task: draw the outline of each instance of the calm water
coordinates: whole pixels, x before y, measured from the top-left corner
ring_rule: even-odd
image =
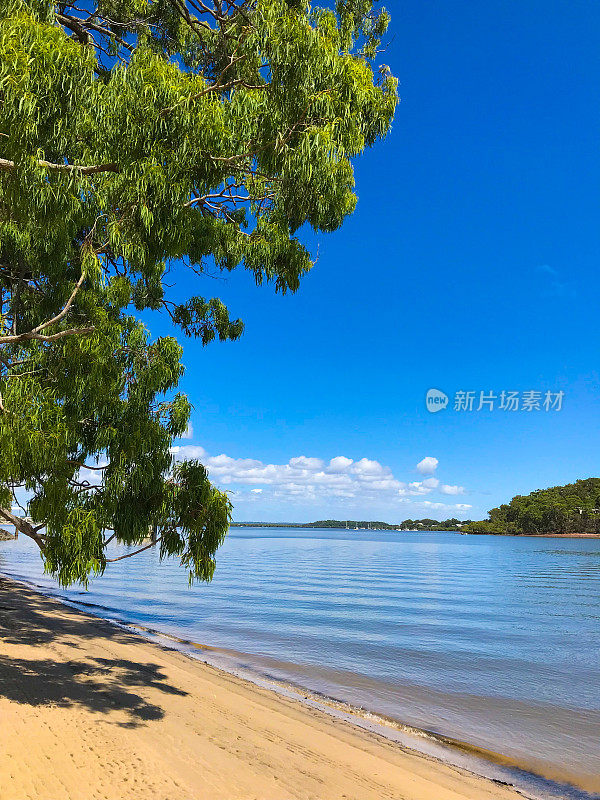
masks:
[[[0,544],[0,571],[27,580],[63,597],[98,605],[94,612],[242,654],[240,660],[258,670],[421,728],[454,737],[507,756],[525,768],[600,792],[600,540],[470,537],[441,533],[408,533],[234,529],[220,552],[214,583],[188,588],[186,575],[172,562],[160,564],[153,550],[111,566],[106,575],[92,583],[84,598],[80,590],[61,591],[44,575],[34,546],[24,539]]]

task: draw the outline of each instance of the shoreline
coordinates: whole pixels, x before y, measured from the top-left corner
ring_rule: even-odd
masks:
[[[188,666],[206,680],[206,670],[216,682],[237,681],[256,704],[257,694],[270,697],[269,705],[282,712],[279,704],[295,706],[298,714],[308,714],[310,719],[303,719],[300,732],[311,741],[313,727],[343,726],[345,736],[352,738],[352,748],[373,747],[377,741],[383,750],[379,755],[389,764],[390,748],[396,759],[408,759],[420,776],[413,794],[409,792],[417,777],[406,778],[406,765],[398,764],[386,778],[399,794],[387,794],[387,783],[382,784],[374,794],[365,785],[359,794],[345,793],[347,798],[396,797],[435,800],[446,796],[450,798],[587,797],[592,796],[531,774],[522,773],[501,756],[482,751],[468,744],[428,734],[346,705],[331,698],[316,695],[301,688],[254,676],[205,660],[208,651],[218,652],[217,649],[162,634],[140,626],[124,624],[82,611],[74,604],[60,601],[26,584],[0,575],[0,600],[10,599],[12,592],[28,595],[28,604],[42,607],[43,617],[51,625],[56,617],[68,619],[71,614],[85,623],[87,640],[92,633],[100,642],[127,635],[128,663],[142,667],[147,648],[153,648],[152,654],[161,653],[161,660],[184,659]],[[340,762],[330,774],[331,787],[325,782],[320,794],[313,794],[305,784],[306,770],[300,769],[293,778],[288,776],[287,793],[239,794],[240,800],[254,797],[280,799],[314,797],[320,800],[342,797],[335,784],[345,768]],[[444,780],[460,781],[448,794],[429,791],[428,781],[438,782],[443,775]],[[69,656],[80,656],[85,643],[70,641]],[[229,798],[237,797],[230,786],[222,792],[205,796]],[[20,642],[20,650],[34,651],[39,642]],[[128,797],[120,786],[117,792],[100,797]],[[408,783],[394,784],[398,768]],[[136,792],[136,797],[152,798],[160,795]],[[0,660],[0,680],[4,683],[2,673],[5,652]],[[203,730],[195,730],[197,740],[204,740]],[[260,733],[256,745],[260,746],[267,730]],[[185,651],[180,645],[195,647],[195,653]],[[14,800],[37,796],[20,793]],[[6,607],[0,603],[0,625]],[[269,748],[262,742],[267,762]],[[6,751],[0,731],[0,747]],[[0,765],[0,784],[5,784]],[[241,770],[251,769],[252,764],[246,764]],[[44,794],[45,799],[54,800],[54,796]],[[5,699],[0,691],[0,706]],[[169,794],[169,800],[181,795]],[[40,609],[33,613],[40,619]],[[131,675],[124,683],[131,684]]]
[[[292,798],[391,798],[401,796],[417,800],[467,799],[507,800],[521,796],[519,792],[391,743],[365,730],[360,730],[290,698],[286,698],[78,610],[0,576],[0,623],[2,627],[0,670],[0,752],[0,779],[4,800],[84,798],[163,798],[187,800],[192,797],[285,800]]]
[[[543,534],[495,533],[483,532],[447,530],[413,529],[407,530],[384,528],[359,528],[358,532],[407,533],[445,533],[457,535],[470,536],[510,537],[519,538],[544,538],[567,539],[593,539],[600,538],[600,533],[577,533],[559,534],[553,533]],[[348,530],[353,531],[357,529],[348,529],[341,527],[332,527],[318,528],[313,526],[293,523],[289,524],[254,524],[232,523],[230,529],[237,529],[265,530],[276,529],[304,530],[321,532],[342,531]]]
[[[169,649],[175,649],[190,658],[284,697],[293,699],[352,725],[372,732],[417,754],[430,757],[443,764],[465,770],[471,774],[497,784],[511,786],[521,794],[531,798],[581,800],[600,800],[600,795],[594,790],[587,790],[576,783],[565,783],[564,776],[554,779],[551,775],[533,771],[530,767],[507,755],[440,732],[412,725],[396,718],[379,713],[307,687],[289,679],[281,679],[247,664],[247,660],[252,660],[252,654],[233,651],[183,638],[138,624],[117,620],[109,620],[114,624]],[[75,600],[73,607],[78,608]]]

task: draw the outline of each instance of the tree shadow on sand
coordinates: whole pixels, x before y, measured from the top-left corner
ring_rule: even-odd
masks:
[[[139,638],[104,621],[61,606],[53,600],[40,596],[25,587],[0,578],[0,695],[15,702],[34,706],[83,707],[95,713],[121,712],[127,720],[115,723],[128,728],[163,718],[164,712],[160,706],[149,702],[142,696],[143,690],[153,689],[166,694],[184,696],[188,694],[169,683],[160,665],[117,658],[84,655],[82,644],[87,639],[105,640],[108,650],[111,643],[140,645]],[[53,643],[67,645],[76,652],[80,647],[82,658],[69,661],[22,657],[23,649],[18,655],[12,655],[10,645],[19,645],[35,656],[37,647]],[[52,614],[57,609],[65,613]]]

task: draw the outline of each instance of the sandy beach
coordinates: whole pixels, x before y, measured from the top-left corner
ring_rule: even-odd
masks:
[[[290,800],[294,798],[321,800],[372,800],[386,798],[413,800],[498,800],[521,797],[516,791],[415,753],[351,725],[143,639],[0,577],[0,784],[2,800],[123,800],[130,797],[139,800]]]

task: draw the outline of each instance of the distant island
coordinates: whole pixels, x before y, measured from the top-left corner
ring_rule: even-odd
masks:
[[[525,496],[517,495],[509,503],[490,510],[488,520],[476,521],[471,522],[463,528],[463,532],[508,535],[600,535],[600,478],[589,478],[570,484],[537,490]]]
[[[237,522],[231,523],[231,527],[280,528],[301,528],[305,529],[316,528],[321,529],[325,528],[359,530],[397,530],[412,531],[416,530],[439,531],[451,531],[458,532],[471,521],[467,520],[463,521],[454,518],[443,521],[426,518],[418,520],[407,519],[400,523],[389,523],[380,521],[334,520],[323,520],[307,523],[285,522],[278,523],[260,522]]]

